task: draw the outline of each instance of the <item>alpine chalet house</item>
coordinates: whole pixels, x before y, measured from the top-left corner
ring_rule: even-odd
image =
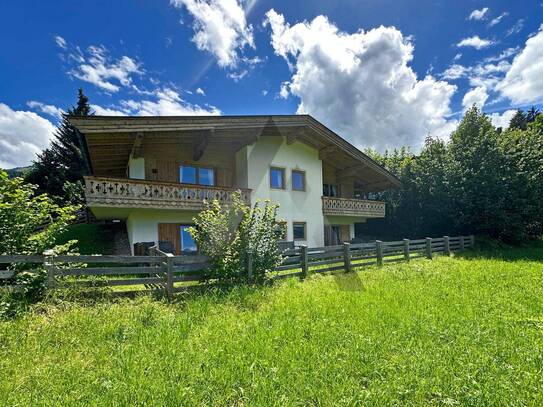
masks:
[[[399,180],[341,137],[308,115],[282,115],[278,116],[212,116],[154,117],[110,117],[100,116],[70,117],[70,121],[84,137],[93,175],[85,178],[85,195],[88,206],[97,219],[119,219],[125,221],[132,252],[137,243],[155,244],[176,254],[195,252],[197,248],[187,230],[205,200],[215,199],[227,204],[235,191],[240,190],[246,203],[254,203],[256,199],[269,199],[280,204],[279,217],[285,220],[286,240],[312,247],[339,244],[354,237],[354,223],[385,216],[385,203],[367,199],[374,192],[398,187]]]

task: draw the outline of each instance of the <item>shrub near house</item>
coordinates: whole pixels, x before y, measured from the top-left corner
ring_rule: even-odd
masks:
[[[265,201],[263,208],[258,200],[251,209],[242,199],[240,193],[234,193],[231,206],[223,207],[216,200],[206,202],[204,210],[197,215],[194,220],[196,226],[188,229],[198,245],[200,252],[210,258],[213,267],[210,277],[225,281],[243,281],[250,277],[255,281],[262,281],[266,278],[266,274],[274,270],[282,262],[278,242],[282,235],[278,231],[277,211],[278,205]],[[246,272],[248,260],[252,262],[252,276],[248,276]],[[250,251],[252,260],[247,259]]]

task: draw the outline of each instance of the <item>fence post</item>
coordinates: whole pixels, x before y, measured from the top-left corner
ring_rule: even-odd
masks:
[[[410,261],[410,240],[408,239],[403,239],[403,246],[404,258],[406,261]]]
[[[432,238],[427,237],[426,240],[426,256],[428,259],[432,259]]]
[[[53,288],[56,286],[55,273],[55,269],[52,250],[48,250],[43,253],[44,255],[44,269],[46,270],[47,276],[47,287],[49,288]]]
[[[450,256],[451,252],[450,251],[450,247],[449,236],[444,236],[444,251],[447,256]]]
[[[253,253],[252,249],[247,249],[246,265],[247,271],[248,282],[251,283],[253,280]]]
[[[350,247],[350,243],[344,242],[343,245],[343,250],[344,266],[345,272],[351,272],[351,262]]]
[[[173,254],[169,253],[166,253],[167,258],[166,259],[166,291],[168,299],[170,302],[173,298],[173,290],[174,286],[173,281],[173,262],[174,258]]]
[[[309,274],[308,259],[308,249],[307,245],[301,245],[300,248],[300,259],[302,274],[302,278],[307,277]]]
[[[475,243],[475,237],[474,235],[470,235],[470,248],[473,248]]]
[[[378,266],[382,266],[383,264],[383,242],[379,240],[377,240],[375,241],[376,245],[376,249],[377,263]]]
[[[459,249],[460,251],[464,251],[465,247],[464,240],[464,236],[460,236],[459,239],[460,246]]]

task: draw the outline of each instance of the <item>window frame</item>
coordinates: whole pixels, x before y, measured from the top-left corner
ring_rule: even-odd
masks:
[[[292,224],[293,237],[293,241],[307,241],[307,222],[303,221],[293,221]],[[303,229],[304,233],[303,238],[297,238],[295,235],[295,227],[298,225],[303,225]]]
[[[304,170],[295,169],[291,170],[291,189],[294,191],[305,192],[306,190],[306,171]],[[301,189],[297,188],[294,187],[294,175],[295,173],[303,175],[302,176],[302,187]]]
[[[201,165],[201,166],[190,164],[178,164],[178,171],[179,183],[191,185],[197,185],[207,187],[213,187],[217,186],[216,174],[216,170],[214,167],[210,166]],[[181,167],[191,167],[195,169],[195,183],[183,182],[181,176]],[[202,184],[200,182],[200,169],[211,170],[212,173],[213,183],[212,185]]]
[[[286,190],[286,169],[283,167],[274,166],[270,166],[269,175],[269,179],[270,189],[277,190]],[[281,173],[282,187],[278,188],[279,187],[274,187],[272,181],[272,174],[273,170],[277,170],[281,171]]]

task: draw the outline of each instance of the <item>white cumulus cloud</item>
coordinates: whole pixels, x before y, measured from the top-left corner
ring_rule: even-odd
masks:
[[[457,87],[443,81],[439,81],[430,76],[420,80],[408,63],[413,59],[413,45],[394,27],[380,27],[367,31],[359,30],[354,33],[342,32],[324,16],[317,16],[314,20],[291,25],[286,22],[283,16],[272,9],[266,13],[266,23],[272,27],[271,43],[276,54],[284,58],[291,68],[292,72],[288,88],[289,93],[301,99],[297,112],[311,114],[359,147],[371,146],[381,150],[402,145],[409,145],[419,148],[427,134],[439,137],[447,137],[457,124],[449,119],[451,98]]]
[[[470,90],[464,95],[463,99],[462,104],[464,111],[475,105],[480,109],[482,109],[486,102],[489,96],[486,88],[483,84],[483,86],[479,86]]]
[[[60,108],[56,106],[42,103],[43,102],[33,101],[28,101],[27,106],[31,108],[39,111],[43,113],[47,114],[56,118],[61,118],[64,111]]]
[[[468,18],[470,20],[480,20],[484,19],[489,9],[488,7],[485,7],[481,9],[476,9],[471,12]]]
[[[9,168],[29,165],[36,158],[36,154],[40,152],[49,145],[49,143],[55,129],[54,125],[49,121],[30,111],[17,111],[12,109],[6,104],[0,103],[0,168]]]
[[[538,32],[527,40],[524,48],[520,53],[515,56],[510,67],[502,81],[497,84],[496,88],[502,95],[507,97],[515,103],[519,104],[526,103],[534,103],[543,101],[543,25]]]
[[[185,6],[194,19],[193,27],[195,33],[192,40],[200,50],[207,51],[214,55],[220,67],[235,67],[239,59],[238,52],[246,46],[254,47],[252,27],[247,24],[245,13],[240,3],[236,0],[170,0],[171,5],[179,8]]]
[[[507,110],[501,114],[496,112],[489,115],[489,117],[492,123],[495,127],[500,127],[504,129],[506,129],[509,125],[510,121],[515,114],[517,110]]]
[[[151,98],[143,99],[133,99],[121,100],[118,104],[107,107],[103,107],[98,105],[90,105],[97,115],[114,116],[130,115],[143,116],[176,116],[199,115],[220,115],[221,111],[217,107],[209,105],[203,106],[190,103],[182,99],[178,91],[171,88],[166,87],[147,92],[147,94]]]
[[[482,39],[478,36],[476,35],[474,36],[462,39],[461,41],[457,43],[458,48],[459,47],[472,47],[478,50],[485,48],[493,44],[494,43],[490,40],[486,39]]]
[[[86,55],[80,51],[76,54],[70,55],[71,59],[77,60],[79,64],[74,68],[68,72],[72,77],[91,83],[108,92],[118,92],[121,86],[128,86],[132,84],[132,75],[143,73],[138,62],[127,56],[123,56],[117,60],[113,60],[109,55],[107,49],[103,46],[90,46],[87,51]]]

